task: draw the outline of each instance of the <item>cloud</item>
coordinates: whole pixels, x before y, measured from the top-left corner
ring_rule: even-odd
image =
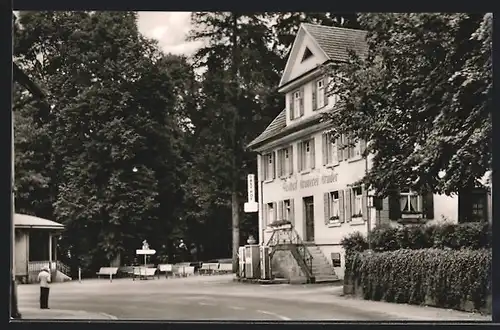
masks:
[[[141,33],[150,38],[156,39],[159,43],[160,48],[167,53],[180,54],[188,56],[192,55],[195,51],[201,47],[202,42],[198,41],[186,41],[186,38],[191,28],[191,22],[190,20],[191,12],[139,12],[138,17],[138,26]]]

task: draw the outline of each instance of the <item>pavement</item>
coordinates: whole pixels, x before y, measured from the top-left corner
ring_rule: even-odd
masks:
[[[37,285],[18,285],[19,309],[25,319],[108,319],[129,320],[194,320],[211,321],[215,320],[272,321],[353,321],[492,321],[490,316],[437,308],[361,300],[342,296],[342,286],[318,284],[292,285],[288,284],[266,285],[242,283],[233,281],[234,275],[221,275],[219,276],[194,276],[186,278],[167,279],[163,278],[151,280],[133,281],[129,279],[99,280],[95,279],[52,284],[49,299],[50,310],[38,310],[39,289]]]

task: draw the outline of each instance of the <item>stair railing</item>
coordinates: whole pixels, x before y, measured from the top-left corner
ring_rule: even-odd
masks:
[[[62,273],[68,276],[70,275],[70,270],[69,266],[68,266],[62,262],[58,260],[56,263],[56,269]]]
[[[301,258],[304,262],[308,269],[310,274],[312,274],[312,267],[313,257],[293,225],[287,221],[278,221],[275,223],[279,224],[283,223],[283,226],[276,226],[276,225],[270,238],[266,244],[272,248],[281,245],[291,244],[295,246]]]

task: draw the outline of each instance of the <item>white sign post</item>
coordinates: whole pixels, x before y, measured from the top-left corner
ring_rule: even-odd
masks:
[[[147,273],[146,274],[147,263],[147,255],[154,255],[156,252],[156,250],[152,249],[149,248],[149,245],[146,240],[142,242],[144,243],[143,244],[142,249],[137,249],[136,252],[137,255],[144,255],[144,260],[145,276]]]
[[[249,201],[244,204],[244,210],[246,213],[250,213],[257,212],[258,210],[258,204],[255,200],[255,175],[253,174],[249,174],[247,178],[248,199],[248,200]]]

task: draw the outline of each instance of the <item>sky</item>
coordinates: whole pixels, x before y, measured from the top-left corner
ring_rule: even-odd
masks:
[[[187,34],[191,28],[190,19],[191,12],[138,12],[138,26],[141,33],[146,36],[157,40],[162,50],[167,53],[190,56],[198,49],[201,47],[201,41],[189,42],[185,40]]]

